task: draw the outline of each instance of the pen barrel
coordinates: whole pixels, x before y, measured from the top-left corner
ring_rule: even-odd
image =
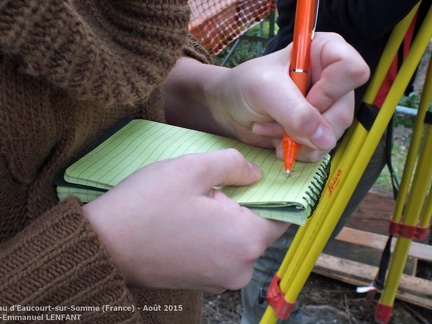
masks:
[[[310,52],[316,19],[318,0],[296,0],[296,7],[295,22],[293,34],[293,46],[289,73],[291,78],[304,96],[306,95],[308,83],[308,75],[310,63]],[[286,132],[284,131],[283,141],[282,142],[284,154],[284,165],[288,175],[291,171],[294,165],[297,153],[300,145],[290,138]]]
[[[291,71],[290,76],[293,81],[297,86],[300,90],[304,96],[306,96],[308,80],[308,74],[304,72],[292,72]]]
[[[284,154],[284,164],[285,170],[290,171],[293,169],[296,158],[300,145],[293,140],[284,132],[283,143],[282,142]]]
[[[310,49],[313,36],[316,18],[317,0],[297,0],[293,36],[293,48],[291,60],[290,71],[295,70],[302,70],[307,73],[310,65]]]

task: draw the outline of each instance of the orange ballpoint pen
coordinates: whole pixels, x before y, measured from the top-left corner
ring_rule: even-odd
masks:
[[[296,7],[294,31],[293,32],[293,46],[289,72],[291,78],[305,97],[308,84],[308,72],[310,65],[310,53],[311,43],[314,36],[318,10],[318,0],[297,0]],[[283,139],[284,161],[284,166],[288,177],[293,168],[296,158],[298,150],[300,145],[287,135],[289,134],[284,131]]]

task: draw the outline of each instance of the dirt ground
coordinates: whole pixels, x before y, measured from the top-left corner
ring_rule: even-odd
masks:
[[[305,314],[311,314],[319,319],[317,323],[325,324],[329,323],[350,324],[359,324],[374,323],[374,315],[379,295],[377,293],[370,307],[364,308],[365,294],[356,293],[354,286],[335,280],[315,274],[311,274],[297,301]],[[240,323],[242,309],[240,291],[227,291],[222,294],[205,296],[205,303],[203,313],[203,324],[231,324]],[[390,324],[411,324],[420,323],[425,324],[432,323],[432,311],[412,305],[402,301],[396,300],[393,309]],[[419,261],[418,266],[417,276],[425,279],[432,280],[432,264]],[[404,142],[408,137],[404,135],[405,129],[397,129],[395,133],[395,145],[409,145]],[[428,65],[423,63],[420,67],[420,72],[415,85],[423,83],[425,71]],[[376,187],[374,190],[384,194],[387,189]],[[428,53],[432,51],[432,41]],[[432,236],[428,243],[432,245]]]
[[[312,274],[303,289],[297,301],[304,313],[320,319],[315,323],[320,324],[359,324],[374,323],[374,316],[378,295],[370,308],[364,308],[365,295],[356,293],[355,287],[341,282],[314,274]],[[205,301],[203,324],[231,324],[240,323],[241,313],[242,309],[240,295],[240,291],[227,291],[220,295],[207,295]],[[410,324],[421,323],[426,324],[431,323],[432,315],[432,311],[421,308],[396,300],[392,314],[390,324]]]

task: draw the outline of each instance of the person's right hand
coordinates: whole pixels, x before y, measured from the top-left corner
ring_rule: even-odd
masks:
[[[250,282],[254,263],[268,245],[284,233],[289,224],[259,218],[247,208],[242,207],[214,187],[226,185],[248,185],[257,181],[261,176],[261,172],[257,166],[247,162],[239,152],[233,149],[207,153],[187,155],[153,164],[137,171],[111,190],[83,207],[84,212],[104,243],[113,259],[123,273],[129,285],[141,287],[180,288],[217,292],[227,289],[238,289]]]
[[[332,33],[317,33],[311,45],[309,77],[311,85],[305,98],[289,75],[289,67],[293,48],[291,44],[284,49],[264,56],[249,60],[231,69],[213,69],[205,91],[208,106],[215,120],[237,138],[251,145],[276,148],[279,157],[283,158],[282,137],[284,131],[301,145],[297,158],[302,161],[316,161],[332,150],[347,128],[351,125],[354,115],[354,90],[368,80],[370,72],[366,63],[357,51],[339,35]],[[202,70],[201,75],[208,76],[210,72],[206,74]],[[197,68],[195,74],[199,74]]]

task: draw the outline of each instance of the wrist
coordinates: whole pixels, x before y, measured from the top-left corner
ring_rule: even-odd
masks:
[[[168,123],[222,135],[228,135],[221,125],[220,118],[215,112],[221,111],[219,102],[222,95],[219,79],[228,69],[226,68],[202,63],[187,57],[184,57],[179,59],[175,67],[171,72],[167,81],[164,85],[165,101],[165,108]]]

